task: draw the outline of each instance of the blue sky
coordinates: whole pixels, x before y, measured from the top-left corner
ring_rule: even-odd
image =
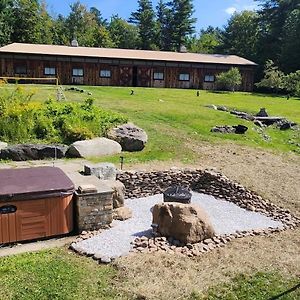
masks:
[[[196,27],[198,32],[202,28],[209,25],[222,27],[234,12],[246,9],[254,9],[258,7],[254,0],[194,0],[195,16],[198,19]],[[116,14],[126,19],[129,17],[131,12],[137,9],[137,0],[81,0],[81,2],[89,7],[94,6],[100,10],[105,18],[109,19],[111,15]],[[60,1],[54,0],[47,0],[49,10],[53,14],[60,14],[66,15],[70,10],[68,6],[76,0],[64,0]],[[153,0],[153,5],[156,6],[158,0]]]

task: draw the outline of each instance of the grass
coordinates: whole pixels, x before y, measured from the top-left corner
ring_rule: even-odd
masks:
[[[193,292],[189,299],[192,300],[214,300],[218,299],[223,300],[252,299],[250,300],[273,300],[277,299],[284,300],[293,300],[300,299],[300,282],[298,278],[287,279],[283,277],[278,273],[268,273],[261,272],[250,275],[241,274],[233,278],[230,283],[217,285],[208,289],[205,293],[201,293]]]
[[[0,295],[1,300],[23,300],[66,299],[116,299],[117,295],[110,283],[115,275],[114,268],[107,266],[100,266],[93,261],[76,255],[63,249],[55,249],[55,250],[26,254],[4,258],[0,258],[0,280],[1,284]]]
[[[210,109],[204,106],[210,104],[221,105],[252,113],[257,113],[261,107],[265,107],[270,115],[285,117],[300,124],[300,101],[295,98],[288,99],[279,96],[240,92],[232,93],[220,93],[205,91],[200,91],[200,97],[196,96],[196,90],[140,88],[134,88],[135,94],[131,97],[130,92],[131,88],[109,87],[98,87],[84,86],[85,93],[73,91],[65,91],[67,101],[77,102],[85,100],[88,96],[86,92],[91,92],[96,104],[104,108],[124,114],[133,122],[147,131],[149,136],[149,142],[144,152],[125,154],[126,161],[133,163],[157,160],[170,160],[175,159],[185,162],[193,162],[198,156],[192,146],[202,142],[219,143],[232,143],[282,152],[299,151],[299,147],[289,142],[300,142],[300,132],[291,130],[283,131],[269,127],[265,132],[272,140],[265,141],[255,125],[251,122],[245,121],[227,113]],[[210,132],[210,129],[216,125],[226,125],[244,124],[250,128],[244,136],[231,134],[224,135]],[[49,97],[55,98],[55,87],[45,85],[28,85],[23,88],[35,92],[33,99],[45,102]],[[111,157],[110,161],[117,161],[118,157]]]
[[[139,298],[135,295],[131,295],[122,291],[117,289],[116,281],[118,278],[118,274],[114,267],[99,265],[90,259],[79,256],[63,249],[58,249],[43,251],[36,253],[25,254],[4,258],[0,258],[0,280],[1,284],[0,295],[0,300],[37,300],[56,299],[63,300],[74,299],[87,300],[91,299],[95,300],[104,299],[148,299],[146,298]],[[249,275],[241,274],[231,279],[228,283],[215,285],[211,287],[206,291],[195,291],[185,298],[191,300],[234,300],[238,299],[265,300],[273,297],[291,289],[299,284],[299,279],[295,278],[285,278],[277,272],[270,273],[260,272]],[[298,288],[280,297],[280,300],[295,300],[300,298],[300,289]],[[124,280],[124,278],[119,278],[119,280]]]

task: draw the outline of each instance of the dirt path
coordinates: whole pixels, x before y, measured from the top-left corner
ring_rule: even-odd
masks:
[[[144,296],[148,299],[185,299],[195,290],[199,291],[219,282],[227,280],[239,272],[272,271],[277,270],[285,274],[300,276],[300,228],[294,231],[288,231],[266,237],[249,237],[239,240],[235,240],[224,248],[195,259],[191,259],[165,255],[147,255],[131,256],[118,260],[116,265],[121,275],[118,285],[121,290]],[[276,204],[291,210],[295,214],[300,215],[300,157],[293,154],[277,154],[228,144],[215,146],[203,144],[204,145],[191,145],[192,150],[196,152],[199,158],[197,164],[191,167],[212,168],[219,170],[231,179],[239,182]],[[161,163],[135,166],[135,169],[165,169],[175,166],[183,166],[175,162]]]

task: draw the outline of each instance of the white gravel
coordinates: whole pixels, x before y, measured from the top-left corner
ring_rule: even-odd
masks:
[[[143,198],[126,200],[125,206],[129,207],[132,211],[133,215],[131,219],[124,221],[114,221],[112,228],[104,231],[98,235],[86,240],[80,242],[75,245],[75,249],[79,247],[87,252],[114,258],[128,254],[131,248],[130,244],[136,237],[151,234],[152,215],[150,209],[157,203],[162,202],[163,196],[161,194]],[[241,208],[230,202],[221,200],[208,195],[192,192],[192,203],[200,205],[206,212],[210,218],[217,235],[234,233],[237,231],[256,229],[261,229],[283,227],[282,223],[274,220],[259,213],[249,211]]]

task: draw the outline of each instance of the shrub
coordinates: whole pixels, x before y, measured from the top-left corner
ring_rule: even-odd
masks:
[[[237,87],[242,84],[242,77],[240,73],[238,68],[231,68],[229,71],[220,73],[216,77],[216,81],[218,88],[232,91],[233,93]]]
[[[0,140],[13,143],[26,142],[34,142],[38,140],[45,142],[66,143],[68,144],[78,140],[86,139],[98,136],[104,136],[109,128],[118,124],[127,122],[127,118],[117,113],[106,111],[94,105],[93,99],[88,99],[82,104],[77,103],[57,102],[50,100],[46,101],[44,104],[31,101],[32,94],[25,94],[19,87],[12,92],[4,91],[0,97]]]

